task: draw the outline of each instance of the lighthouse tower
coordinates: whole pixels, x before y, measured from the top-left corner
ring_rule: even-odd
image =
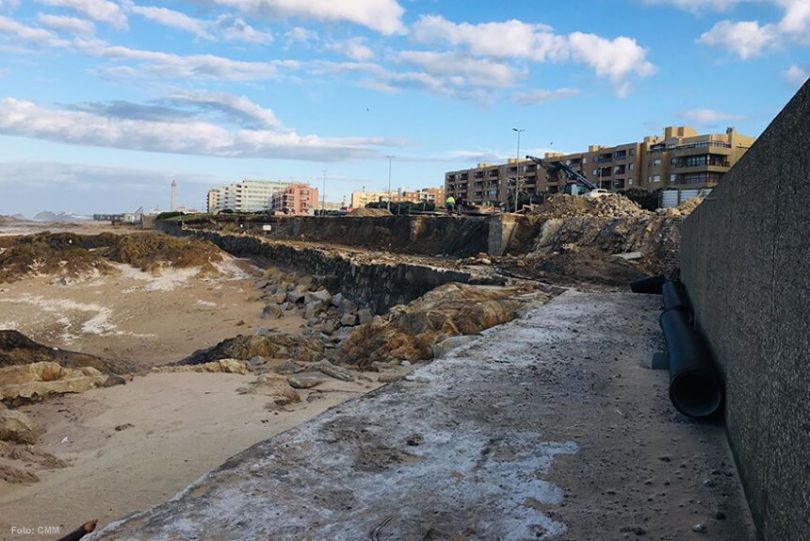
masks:
[[[177,184],[175,180],[173,180],[171,186],[171,201],[170,210],[175,212],[176,208],[176,196]]]

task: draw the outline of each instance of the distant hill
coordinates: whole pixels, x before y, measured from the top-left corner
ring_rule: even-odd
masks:
[[[60,212],[42,211],[33,217],[34,221],[42,222],[65,223],[72,223],[83,222],[91,220],[91,217],[65,212]]]

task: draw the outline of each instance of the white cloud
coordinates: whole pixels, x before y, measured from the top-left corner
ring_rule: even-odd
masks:
[[[66,42],[59,40],[57,36],[49,30],[27,26],[11,18],[0,16],[0,34],[8,34],[24,40],[40,44],[47,44],[56,46],[65,45]]]
[[[304,45],[308,45],[312,42],[317,41],[318,35],[313,31],[300,27],[296,27],[285,33],[285,41],[287,47],[300,43]]]
[[[375,57],[373,50],[366,45],[365,44],[365,39],[361,37],[355,37],[350,39],[333,43],[328,46],[329,49],[334,50],[356,61],[367,61]]]
[[[749,0],[643,0],[645,4],[652,5],[672,5],[680,9],[697,12],[700,11],[717,11],[722,12],[727,11],[739,4]]]
[[[379,138],[325,138],[315,135],[299,135],[292,131],[281,131],[270,129],[230,129],[206,121],[196,120],[183,121],[131,119],[105,116],[91,111],[61,110],[48,109],[28,101],[7,98],[0,101],[0,134],[21,136],[73,144],[157,152],[227,157],[254,157],[319,161],[328,161],[376,157],[381,154],[375,147],[391,143]]]
[[[311,19],[328,22],[348,22],[364,26],[385,35],[404,33],[405,28],[401,18],[405,11],[396,0],[306,0],[212,0],[217,4],[233,7],[254,15],[278,16]]]
[[[16,8],[19,4],[19,0],[0,0],[0,9],[7,9],[11,10]]]
[[[41,3],[56,7],[61,7],[68,8],[83,14],[92,19],[101,22],[107,23],[117,28],[124,29],[128,27],[126,15],[118,4],[108,0],[37,0]]]
[[[74,17],[53,15],[51,14],[38,13],[37,18],[38,22],[43,25],[58,31],[63,31],[76,34],[91,35],[95,32],[95,25],[90,21]]]
[[[790,84],[798,86],[804,84],[810,77],[810,70],[803,68],[798,65],[792,65],[782,74],[785,78]]]
[[[467,55],[452,53],[443,53],[423,51],[402,51],[399,55],[400,60],[417,66],[427,73],[436,77],[447,78],[461,86],[471,85],[483,87],[505,88],[513,86],[518,78],[524,75],[517,72],[505,64],[491,61],[473,58]],[[462,79],[454,79],[453,76],[460,76]]]
[[[268,32],[257,30],[240,17],[235,17],[228,15],[222,15],[216,20],[215,25],[226,40],[257,44],[267,44],[273,42],[273,36]]]
[[[572,60],[588,65],[600,77],[610,79],[621,96],[628,90],[628,79],[635,76],[641,78],[651,76],[657,68],[647,60],[647,51],[632,38],[620,37],[611,40],[597,35],[577,32],[566,35],[555,34],[549,26],[513,21],[476,24],[451,22],[440,16],[423,16],[414,24],[412,38],[419,43],[445,43],[465,49],[474,55],[505,59],[520,59],[536,62],[561,62]]]
[[[711,29],[700,36],[698,42],[703,44],[722,47],[732,52],[744,60],[758,56],[766,49],[777,44],[779,38],[774,25],[768,24],[761,27],[757,21],[749,21],[735,22],[724,20],[714,25]]]
[[[205,22],[188,16],[183,13],[162,7],[152,6],[141,6],[134,4],[132,1],[128,0],[123,3],[127,10],[153,22],[169,27],[185,31],[201,38],[211,40],[215,38],[206,30]]]
[[[701,126],[714,126],[724,122],[731,122],[745,120],[746,117],[738,115],[730,114],[717,111],[710,109],[695,109],[682,112],[679,116],[685,119]]]
[[[580,91],[575,88],[562,88],[553,90],[542,89],[526,92],[518,93],[513,96],[513,101],[522,105],[534,105],[543,104],[562,99],[579,95]]]
[[[169,101],[181,104],[187,104],[224,113],[248,124],[263,128],[280,129],[281,125],[272,110],[264,108],[251,101],[246,97],[220,93],[212,93],[200,91],[180,92],[170,96]]]
[[[784,15],[779,24],[779,28],[784,32],[795,35],[800,38],[807,39],[806,33],[810,30],[810,1],[806,0],[775,0],[777,5],[784,9]],[[804,43],[810,43],[805,40]]]
[[[76,44],[87,53],[102,57],[118,60],[139,62],[138,69],[134,69],[130,66],[119,66],[104,69],[105,72],[116,75],[141,76],[145,73],[153,75],[187,78],[212,79],[235,81],[263,80],[274,79],[279,75],[279,68],[294,68],[296,63],[289,61],[254,62],[240,61],[214,55],[182,55],[117,46],[111,46],[99,40]]]

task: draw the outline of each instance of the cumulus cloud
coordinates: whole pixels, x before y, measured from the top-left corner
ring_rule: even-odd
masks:
[[[52,109],[43,107],[29,101],[6,98],[0,101],[0,133],[72,144],[157,152],[227,157],[253,157],[318,161],[379,157],[380,153],[376,147],[393,143],[380,138],[326,138],[315,135],[300,135],[291,130],[244,128],[231,129],[205,120],[193,119],[179,121],[166,119],[150,120],[106,116],[91,110]]]
[[[784,77],[789,84],[798,86],[804,84],[810,77],[810,70],[794,64],[789,67],[783,74]]]
[[[455,53],[443,53],[423,51],[403,51],[398,55],[401,61],[420,67],[423,71],[436,77],[444,77],[449,78],[451,82],[460,86],[473,85],[475,86],[505,88],[513,86],[518,79],[526,74],[520,73],[505,64],[471,57]]]
[[[717,23],[708,31],[702,34],[698,40],[702,44],[722,47],[732,52],[744,60],[758,56],[767,48],[779,43],[775,25],[767,24],[762,26],[756,21],[748,21],[734,22],[726,20]]]
[[[23,24],[11,18],[0,16],[0,35],[5,34],[30,42],[42,45],[63,46],[68,43],[59,39],[56,34],[46,29],[33,27]]]
[[[731,122],[745,120],[745,116],[738,115],[720,112],[715,110],[705,109],[695,109],[682,112],[679,116],[697,125],[706,127],[715,126],[723,122]]]
[[[217,4],[236,8],[255,16],[268,16],[312,19],[327,22],[348,22],[363,26],[385,35],[404,33],[405,29],[402,19],[404,10],[396,0],[343,0],[339,2],[331,0],[211,0]]]
[[[95,25],[90,21],[74,17],[39,13],[37,16],[37,21],[44,26],[51,28],[55,30],[69,33],[87,35],[92,35],[95,30]]]
[[[600,77],[610,79],[621,96],[628,90],[628,79],[635,77],[643,78],[652,75],[657,68],[647,60],[647,51],[632,38],[624,37],[609,39],[593,34],[577,32],[566,35],[556,34],[549,26],[527,23],[517,20],[476,24],[452,22],[440,16],[422,16],[414,25],[412,36],[415,41],[421,43],[446,43],[463,49],[474,55],[502,59],[521,59],[533,62],[563,62],[571,60],[587,65]]]
[[[268,32],[258,30],[249,24],[240,17],[235,17],[228,15],[222,15],[216,19],[215,26],[221,35],[228,41],[233,41],[256,44],[267,44],[273,42],[273,36]]]
[[[513,96],[513,101],[521,105],[529,106],[543,104],[562,99],[579,95],[580,91],[575,88],[562,88],[554,90],[542,89],[518,93]]]
[[[136,4],[130,0],[125,0],[124,5],[129,12],[134,13],[152,22],[180,30],[188,32],[198,37],[209,40],[214,40],[213,36],[207,31],[205,22],[188,16],[183,13],[163,7],[151,6],[141,6]]]
[[[643,0],[645,4],[652,5],[671,5],[681,9],[698,12],[699,11],[717,11],[722,12],[727,11],[739,4],[749,0]]]
[[[128,27],[127,17],[119,5],[109,0],[37,0],[41,3],[55,7],[62,7],[71,9],[88,17],[96,21],[106,23],[120,29],[124,29]]]
[[[365,39],[361,37],[355,37],[350,39],[331,43],[328,47],[330,49],[338,52],[356,61],[366,61],[374,58],[374,53],[372,49],[365,44]]]

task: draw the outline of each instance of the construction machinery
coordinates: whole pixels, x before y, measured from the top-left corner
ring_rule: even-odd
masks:
[[[566,164],[560,161],[550,162],[534,156],[528,155],[525,158],[544,168],[550,175],[557,175],[560,171],[567,177],[568,183],[575,184],[581,184],[586,187],[587,191],[584,196],[593,198],[602,196],[611,193],[607,190],[601,189],[597,185],[590,181],[583,175]]]

